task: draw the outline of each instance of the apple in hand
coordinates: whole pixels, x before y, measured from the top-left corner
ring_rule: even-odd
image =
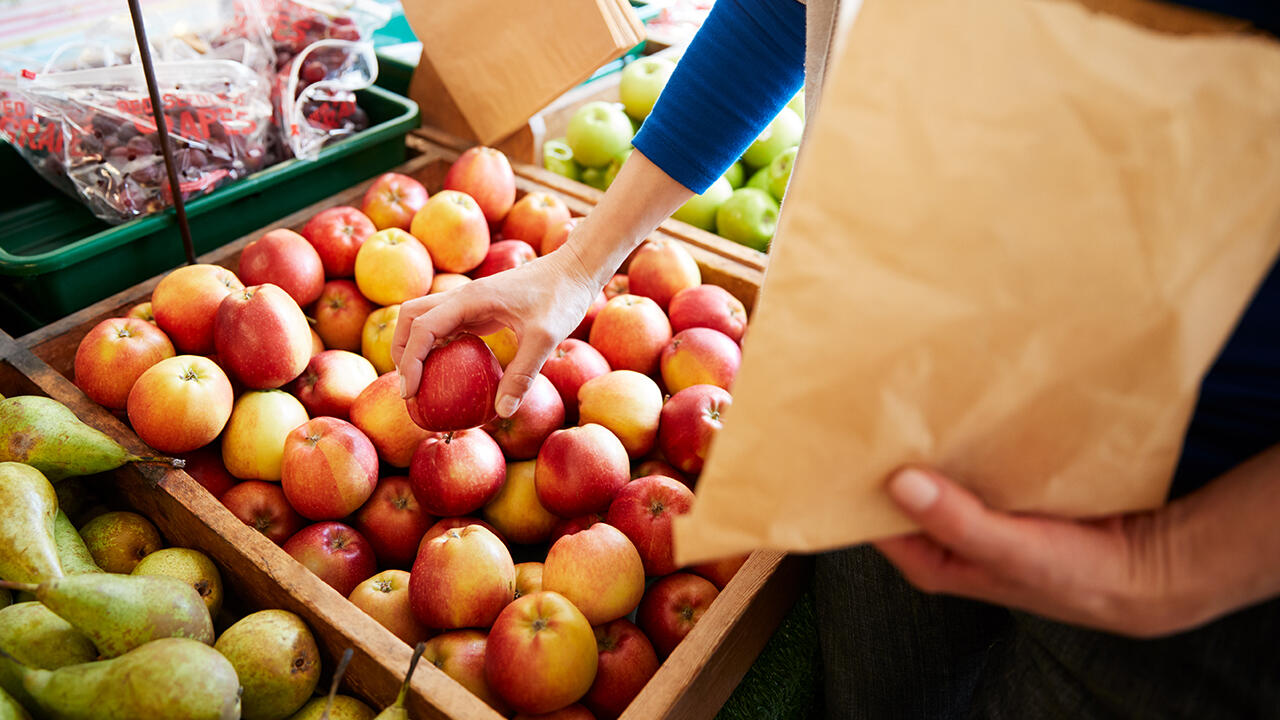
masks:
[[[777,203],[766,191],[750,187],[746,187],[735,191],[717,212],[716,224],[718,234],[735,242],[763,252],[767,251],[770,242],[776,230],[779,208]]]
[[[376,451],[367,437],[348,422],[330,417],[320,417],[309,421],[290,432],[286,439],[281,471],[281,483],[290,504],[303,516],[313,520],[345,518],[363,505],[373,492],[378,480],[378,461]]]
[[[376,620],[403,641],[411,646],[428,639],[432,632],[420,623],[411,613],[408,588],[411,574],[401,569],[387,569],[360,583],[351,593],[348,599],[357,607]]]
[[[477,510],[496,496],[506,480],[506,465],[501,450],[493,439],[479,428],[436,434],[424,439],[414,454],[408,471],[414,494],[427,513],[440,517],[461,516]]]
[[[250,287],[228,294],[219,306],[214,325],[215,345],[221,364],[245,386],[252,389],[278,388],[297,377],[306,367],[311,357],[312,342],[310,326],[297,303],[279,287],[270,283]]]
[[[673,516],[688,513],[695,497],[688,487],[676,480],[658,475],[635,479],[618,491],[606,516],[606,522],[620,530],[634,545],[641,558],[646,576],[668,575],[679,569],[674,559],[672,521]]]
[[[443,183],[445,189],[463,192],[473,198],[481,209],[488,223],[492,226],[502,221],[515,202],[515,178],[508,159],[501,151],[488,147],[476,146],[464,151],[448,170]]]
[[[307,409],[295,397],[281,390],[246,391],[236,400],[231,416],[223,432],[221,446],[223,463],[230,474],[243,480],[279,481],[286,438],[291,431],[308,421]]]
[[[623,68],[619,84],[619,96],[627,114],[638,121],[642,121],[648,116],[676,66],[675,62],[665,58],[651,57],[640,57]]]
[[[481,264],[472,271],[471,278],[477,279],[515,268],[532,261],[536,259],[537,254],[529,243],[522,240],[501,240],[490,245],[488,252]]]
[[[562,594],[576,606],[593,626],[625,616],[637,607],[645,590],[645,574],[641,558],[632,542],[618,529],[605,523],[598,523],[585,530],[561,537],[551,547],[544,562],[543,589]]]
[[[495,417],[484,426],[501,448],[506,457],[515,460],[534,458],[547,437],[564,424],[565,406],[556,388],[545,376],[537,374],[515,413],[507,418]]]
[[[741,343],[748,321],[744,304],[723,288],[709,283],[679,291],[671,300],[668,310],[673,331],[678,333],[692,327],[707,327],[722,332],[735,342]]]
[[[570,518],[606,508],[618,490],[629,481],[629,461],[625,447],[612,432],[597,423],[555,431],[546,440],[538,454],[535,478],[538,499],[544,507],[562,518]]]
[[[688,568],[688,570],[711,581],[719,590],[723,590],[728,583],[736,573],[748,560],[750,554],[743,554],[705,563]]]
[[[610,369],[608,363],[596,348],[581,340],[570,338],[561,342],[544,364],[541,373],[552,385],[560,395],[566,420],[576,421],[578,414],[578,393],[581,386],[591,379],[608,373]]]
[[[729,180],[722,176],[714,181],[709,187],[700,194],[693,196],[682,205],[672,214],[673,218],[710,232],[716,232],[716,214],[720,207],[731,196],[734,189]],[[741,174],[741,166],[735,165]]]
[[[544,566],[542,562],[532,561],[531,562],[517,563],[515,567],[515,597],[517,598],[537,592],[542,590],[542,575]]]
[[[547,540],[553,527],[559,522],[559,518],[544,508],[538,500],[535,483],[535,461],[509,463],[506,472],[506,480],[498,493],[483,509],[483,516],[510,542],[526,545],[540,543]]]
[[[586,167],[599,168],[607,165],[614,156],[626,149],[631,142],[634,133],[631,123],[620,104],[597,101],[587,103],[577,110],[570,119],[566,131],[566,140],[578,162]]]
[[[582,702],[601,720],[612,720],[621,714],[658,670],[659,662],[652,644],[636,625],[622,618],[594,628],[599,655],[597,676]]]
[[[242,252],[238,263],[237,274],[241,281],[250,286],[271,283],[281,288],[301,307],[308,306],[319,298],[324,286],[325,276],[321,258],[313,246],[301,235],[289,229],[279,228],[270,231],[246,246]]]
[[[674,393],[697,384],[711,384],[730,390],[741,362],[741,347],[722,332],[708,328],[695,327],[678,332],[662,352],[660,362],[662,377],[668,391]]]
[[[472,525],[459,529],[452,529],[422,544],[411,573],[410,586],[411,607],[418,620],[431,628],[452,629],[471,627],[488,628],[514,597],[514,564],[506,547],[496,535],[478,525]]]
[[[484,659],[486,652],[487,634],[478,630],[468,629],[445,632],[427,641],[422,657],[493,708],[501,715],[510,715],[504,703],[489,688],[485,680]]]
[[[433,266],[432,259],[425,247],[416,238],[405,231],[394,227],[374,233],[362,244],[355,262],[355,281],[361,293],[373,302],[383,306],[393,305],[428,294],[433,280]]]
[[[804,122],[794,110],[784,107],[769,125],[763,130],[742,155],[742,161],[748,166],[754,168],[763,168],[779,154],[799,144],[803,134]]]
[[[543,167],[552,172],[575,181],[581,179],[582,166],[574,158],[572,150],[563,138],[549,139],[543,143]]]
[[[201,355],[207,355],[214,351],[214,320],[222,300],[231,293],[243,289],[245,285],[229,270],[218,265],[198,264],[178,268],[167,274],[158,284],[152,294],[151,303],[157,326],[169,337],[178,352]]]
[[[361,210],[371,221],[378,230],[397,228],[408,231],[414,214],[428,201],[428,194],[424,186],[414,178],[398,173],[390,172],[379,176],[373,181],[363,198]]]
[[[681,471],[693,475],[701,472],[711,444],[723,423],[723,417],[732,404],[732,397],[725,389],[713,385],[699,384],[684,389],[671,396],[663,406],[659,427],[658,442],[664,456]]]
[[[550,712],[574,703],[586,694],[597,674],[598,654],[594,634],[586,617],[566,598],[556,592],[542,591],[513,600],[498,616],[489,634],[485,657],[485,675],[488,686],[516,711],[531,714]]]
[[[377,374],[371,363],[360,355],[343,350],[326,350],[312,357],[303,373],[296,379],[293,388],[295,394],[311,416],[329,416],[346,420],[351,406],[362,391],[377,379]]]
[[[571,338],[577,339],[585,341],[588,340],[590,331],[595,319],[606,304],[609,299],[602,290],[593,301],[579,325],[575,329],[570,335]]]
[[[479,427],[496,416],[495,403],[498,385],[502,374],[500,363],[482,339],[469,333],[462,333],[444,340],[433,349],[423,361],[421,379],[416,394],[406,400],[410,416],[419,426],[434,432],[446,432]]]
[[[233,515],[278,545],[282,545],[305,526],[305,520],[289,504],[280,485],[271,482],[252,480],[239,483],[226,491],[219,499]]]
[[[490,230],[484,214],[475,200],[465,193],[453,190],[444,190],[433,196],[413,218],[410,231],[427,249],[437,271],[451,273],[466,273],[477,267],[485,258],[490,248]]]
[[[798,153],[798,147],[792,147],[776,156],[767,167],[768,176],[768,190],[774,199],[781,203],[790,179],[795,160]]]
[[[614,297],[600,310],[591,327],[589,341],[607,360],[611,368],[632,370],[647,375],[657,369],[660,355],[671,338],[671,326],[665,314],[656,302],[646,297],[628,294]]]
[[[370,543],[381,567],[409,568],[414,561],[421,540],[434,520],[422,507],[413,493],[411,482],[407,477],[392,476],[380,479],[372,495],[355,514],[353,525]]]
[[[226,491],[237,484],[238,480],[228,472],[222,461],[219,444],[215,443],[185,454],[183,458],[186,464],[184,471],[216,498],[220,498]]]
[[[354,529],[340,522],[322,522],[303,528],[284,543],[283,548],[287,553],[344,597],[349,597],[358,585],[376,572],[375,556],[369,543]]]
[[[314,216],[305,224],[300,233],[315,248],[321,259],[325,274],[328,278],[347,278],[353,276],[355,259],[362,243],[377,230],[373,222],[360,210],[349,206],[339,206],[324,210]]]
[[[696,575],[680,572],[663,577],[647,589],[637,611],[637,624],[652,642],[660,657],[666,658],[693,628],[719,592],[711,582]]]
[[[505,218],[502,229],[503,239],[523,240],[535,248],[540,248],[544,237],[550,229],[570,219],[569,209],[561,199],[549,193],[536,191],[528,193],[517,201]]]
[[[349,410],[349,421],[369,437],[383,462],[396,467],[405,468],[409,466],[413,455],[419,444],[432,433],[421,428],[410,418],[406,404],[399,394],[399,373],[393,370],[379,377],[362,390],[352,403]]]
[[[701,276],[697,263],[685,247],[677,241],[668,239],[656,239],[645,242],[633,256],[628,268],[629,293],[652,298],[665,312],[672,297],[682,290],[701,285]]]
[[[398,304],[380,308],[369,314],[362,329],[361,346],[361,354],[369,360],[379,374],[383,374],[396,370],[390,352],[400,308]]]
[[[642,457],[653,449],[659,426],[659,419],[663,402],[663,393],[652,379],[645,375],[629,370],[615,370],[585,382],[579,390],[579,414],[581,424],[595,423],[604,426],[616,435],[632,458]]]
[[[314,330],[321,338],[326,348],[356,352],[361,350],[362,330],[369,315],[378,308],[361,294],[353,280],[331,280],[324,285],[320,296],[313,308],[315,319]]]
[[[110,318],[100,322],[84,336],[77,348],[74,363],[75,384],[91,399],[107,408],[115,410],[124,409],[134,382],[149,368],[158,362],[175,355],[175,350],[169,339],[156,325],[142,320],[126,318]]]
[[[141,374],[131,388],[126,405],[130,425],[143,441],[160,452],[171,453],[185,453],[207,445],[218,437],[230,417],[233,405],[233,391],[230,381],[220,367],[208,358],[189,355],[180,355],[157,362]]]

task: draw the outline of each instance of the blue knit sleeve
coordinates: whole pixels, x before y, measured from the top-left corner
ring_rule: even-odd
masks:
[[[637,150],[685,187],[697,193],[703,192],[733,163],[803,84],[805,47],[805,6],[796,0],[718,0],[694,38],[633,142]]]

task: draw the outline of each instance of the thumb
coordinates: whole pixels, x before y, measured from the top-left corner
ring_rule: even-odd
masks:
[[[541,328],[524,333],[515,357],[508,365],[499,384],[495,409],[500,417],[507,418],[517,411],[522,400],[548,357],[557,345],[557,340]]]

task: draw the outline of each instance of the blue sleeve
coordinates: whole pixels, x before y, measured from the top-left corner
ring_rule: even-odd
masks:
[[[688,189],[698,193],[705,191],[743,152],[803,84],[805,49],[805,6],[796,0],[718,0],[689,46],[633,142],[636,149]]]

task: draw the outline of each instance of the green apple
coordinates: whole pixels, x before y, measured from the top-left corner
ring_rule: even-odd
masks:
[[[715,181],[708,189],[701,194],[692,197],[673,213],[672,217],[700,228],[715,233],[717,210],[735,193],[728,180],[723,176]]]
[[[581,174],[580,181],[596,189],[603,191],[608,188],[603,181],[608,168],[596,167],[583,167]]]
[[[619,96],[627,114],[640,121],[647,117],[675,68],[675,63],[665,58],[642,57],[627,65],[622,71],[619,87]]]
[[[606,168],[603,180],[606,189],[609,187],[615,179],[618,172],[621,168],[634,149],[633,147],[629,147],[614,157]]]
[[[620,104],[597,101],[593,101],[584,105],[573,114],[567,126],[566,139],[575,159],[584,167],[604,168],[613,157],[627,148],[634,135],[631,123]]]
[[[546,169],[573,180],[579,180],[581,176],[581,168],[579,164],[574,158],[572,150],[563,137],[545,141],[543,148],[543,164]]]
[[[767,173],[767,189],[774,199],[781,203],[789,181],[798,151],[798,147],[792,147],[777,156],[772,160],[767,168],[762,171]]]
[[[743,188],[733,192],[717,211],[716,224],[718,234],[733,241],[763,252],[767,250],[776,228],[779,210],[778,204],[767,192],[754,188]]]
[[[742,187],[745,177],[745,171],[741,162],[735,161],[725,172],[723,176],[729,183],[734,190]]]
[[[747,188],[753,188],[769,192],[769,186],[768,167],[764,167],[754,172],[744,185]]]
[[[787,103],[787,107],[793,110],[803,120],[805,120],[805,92],[803,86],[792,99]]]
[[[751,168],[761,168],[767,166],[772,159],[788,148],[800,144],[804,123],[796,112],[788,107],[784,107],[774,119],[748,148],[743,154],[742,161]],[[570,135],[570,144],[574,144]]]

